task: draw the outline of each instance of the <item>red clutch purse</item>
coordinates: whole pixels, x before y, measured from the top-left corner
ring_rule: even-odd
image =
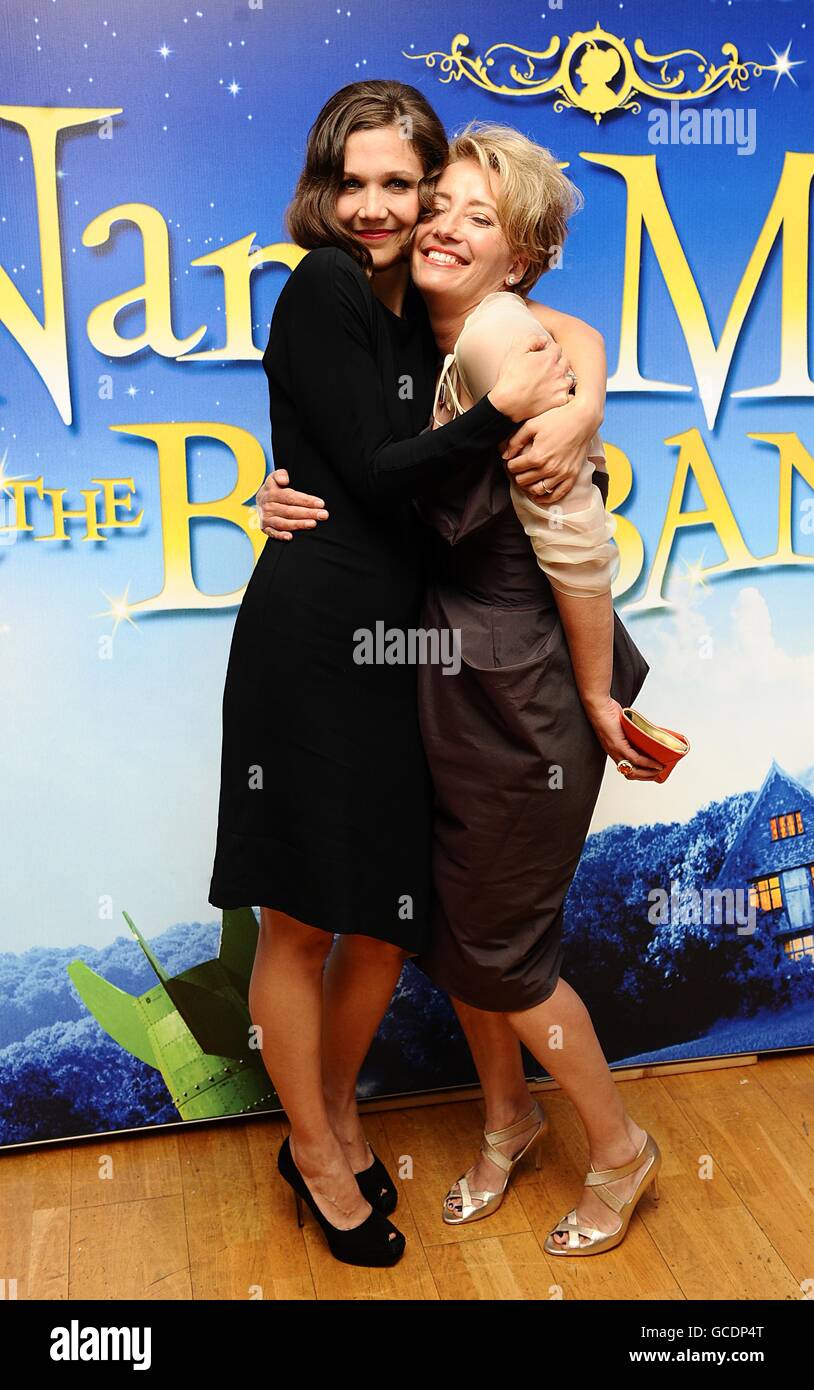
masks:
[[[665,781],[678,761],[687,754],[690,748],[689,740],[681,733],[653,723],[631,707],[621,709],[620,720],[625,736],[631,744],[643,753],[664,765],[662,772],[651,780],[661,783]]]

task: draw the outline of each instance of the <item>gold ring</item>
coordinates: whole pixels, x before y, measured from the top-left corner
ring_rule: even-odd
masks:
[[[627,778],[633,770],[633,765],[629,760],[622,758],[624,759],[619,760],[616,765],[619,772]]]

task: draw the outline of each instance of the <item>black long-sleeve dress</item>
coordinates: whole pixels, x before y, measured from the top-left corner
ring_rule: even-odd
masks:
[[[278,298],[263,363],[268,379],[274,465],[288,468],[297,488],[323,497],[331,519],[288,543],[265,544],[236,617],[223,697],[223,731],[218,829],[209,901],[220,908],[265,904],[332,933],[359,933],[398,945],[414,955],[426,946],[430,929],[432,790],[419,729],[415,665],[359,662],[361,636],[368,631],[381,650],[389,628],[403,633],[419,627],[425,578],[420,527],[409,499],[437,474],[490,451],[516,428],[487,398],[441,430],[427,430],[439,357],[422,299],[411,284],[401,319],[378,301],[358,264],[338,247],[311,251],[291,273]]]

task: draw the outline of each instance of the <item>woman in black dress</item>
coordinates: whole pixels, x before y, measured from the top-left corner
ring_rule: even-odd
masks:
[[[440,171],[447,150],[443,127],[419,92],[402,84],[373,82],[345,88],[327,103],[314,125],[288,226],[298,245],[314,247],[289,276],[275,307],[264,367],[268,377],[274,458],[324,499],[333,520],[306,547],[266,546],[257,561],[235,623],[223,700],[223,738],[217,843],[209,901],[222,908],[261,904],[261,929],[248,1000],[265,1061],[292,1128],[279,1156],[279,1169],[320,1221],[334,1255],[356,1264],[394,1263],[405,1243],[386,1217],[396,1193],[376,1155],[353,1167],[337,1134],[346,1100],[324,1088],[322,1060],[350,1048],[357,1071],[392,994],[405,954],[416,954],[428,943],[432,792],[418,726],[415,666],[359,662],[359,634],[417,629],[423,588],[417,521],[408,500],[432,477],[498,445],[525,419],[567,399],[565,365],[556,352],[517,348],[495,386],[464,418],[439,431],[424,433],[437,355],[422,301],[410,284],[406,249],[417,221],[426,177]],[[336,932],[342,939],[325,972],[323,1012],[323,967]],[[375,294],[362,266],[375,272]]]

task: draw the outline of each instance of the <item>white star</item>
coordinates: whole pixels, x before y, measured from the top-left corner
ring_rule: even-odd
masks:
[[[704,552],[702,551],[701,555],[697,559],[690,563],[685,559],[683,563],[685,567],[685,573],[681,577],[686,583],[693,587],[698,586],[707,587],[707,581],[704,575]]]
[[[125,392],[132,398],[136,395],[138,389],[134,385],[130,385]]]
[[[170,54],[172,52],[166,44],[167,43],[162,43],[161,47],[157,51],[165,60]]]
[[[28,479],[31,475],[22,475],[10,476],[6,474],[5,469],[6,461],[8,457],[8,449],[7,447],[0,461],[0,494],[8,494],[11,498],[12,494],[9,485],[17,481],[23,481]]]
[[[232,83],[228,84],[228,89],[233,96],[237,95],[241,89],[237,83],[233,78]]]
[[[776,90],[780,78],[784,75],[788,76],[795,86],[798,86],[791,72],[791,68],[802,64],[806,60],[790,60],[789,55],[791,44],[791,40],[782,54],[778,54],[773,48],[771,44],[768,44],[776,61],[771,65],[764,65],[765,70],[775,72],[775,82],[772,91]]]
[[[110,609],[91,616],[98,617],[112,617],[114,621],[113,631],[110,635],[115,636],[119,626],[122,622],[126,621],[140,631],[135,621],[130,616],[132,609],[128,602],[129,580],[124,592],[120,597],[112,597],[104,591],[100,590],[111,605]]]

